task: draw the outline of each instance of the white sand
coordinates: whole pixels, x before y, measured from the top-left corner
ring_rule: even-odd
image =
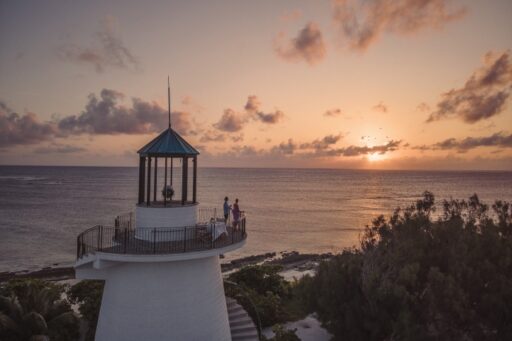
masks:
[[[326,330],[322,327],[320,323],[313,314],[312,315],[308,315],[305,319],[297,321],[284,324],[284,329],[296,329],[296,335],[303,341],[328,341],[332,339],[332,335]],[[263,329],[262,334],[269,338],[275,336],[270,327]]]

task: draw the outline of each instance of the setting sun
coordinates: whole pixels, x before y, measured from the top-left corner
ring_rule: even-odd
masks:
[[[373,153],[368,155],[368,160],[372,162],[380,161],[385,159],[386,158],[384,154],[378,153]]]

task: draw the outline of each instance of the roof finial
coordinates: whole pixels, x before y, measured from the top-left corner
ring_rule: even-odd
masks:
[[[168,115],[169,125],[169,129],[171,129],[171,103],[170,86],[170,78],[168,75]]]

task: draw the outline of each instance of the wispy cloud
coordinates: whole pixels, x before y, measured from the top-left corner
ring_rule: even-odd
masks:
[[[291,39],[287,38],[284,33],[280,33],[274,42],[274,50],[278,56],[287,61],[296,62],[303,61],[311,65],[313,65],[324,59],[326,55],[326,47],[321,30],[316,23],[311,22],[301,29],[296,37]]]
[[[343,115],[341,109],[337,108],[333,108],[335,109],[326,110],[323,114],[324,116],[329,117],[335,117]]]
[[[369,46],[377,41],[385,33],[404,35],[410,35],[430,28],[440,29],[446,24],[464,16],[466,12],[465,8],[461,6],[452,6],[450,0],[375,0],[371,1],[353,0],[333,0],[333,18],[340,31],[342,40],[351,49],[362,51],[366,50]]]
[[[481,68],[474,72],[462,88],[457,89],[453,89],[443,94],[441,101],[437,103],[436,111],[432,112],[426,122],[432,122],[447,118],[456,117],[461,119],[465,122],[470,124],[493,117],[503,112],[512,89],[512,66],[508,51],[500,54],[489,52],[484,56],[484,64]]]
[[[371,108],[375,111],[377,111],[383,113],[387,113],[388,111],[388,106],[386,105],[381,101],[376,105]]]
[[[118,23],[114,17],[108,16],[101,22],[101,28],[94,36],[94,44],[90,47],[85,47],[70,43],[60,46],[57,51],[59,57],[63,60],[93,66],[96,72],[101,73],[107,69],[113,67],[130,70],[136,70],[140,68],[140,63],[127,46],[123,42],[119,35]]]
[[[67,144],[63,144],[53,143],[52,144],[34,149],[34,153],[45,154],[69,154],[81,152],[86,150],[85,148],[71,145]],[[130,155],[133,155],[133,151],[132,154]]]
[[[434,144],[430,145],[415,146],[413,149],[420,150],[455,150],[460,153],[464,153],[470,150],[481,147],[489,147],[512,148],[512,134],[507,135],[505,132],[499,132],[488,136],[478,137],[468,137],[461,139],[450,138]]]

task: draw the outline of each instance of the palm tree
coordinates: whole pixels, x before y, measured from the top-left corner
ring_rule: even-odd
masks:
[[[78,319],[72,310],[70,305],[65,299],[61,299],[62,289],[54,285],[50,285],[42,281],[37,281],[29,280],[10,291],[8,296],[0,296],[0,339],[16,340],[43,341],[49,341],[72,340],[78,338]]]

